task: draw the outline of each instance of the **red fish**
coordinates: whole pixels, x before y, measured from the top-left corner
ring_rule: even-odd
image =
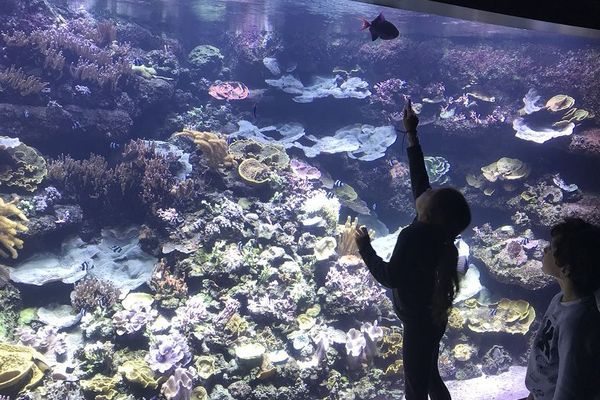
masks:
[[[362,26],[361,30],[369,29],[373,41],[380,37],[383,40],[389,40],[397,38],[399,36],[399,32],[397,28],[390,22],[385,19],[381,12],[374,20],[370,22],[362,18]]]

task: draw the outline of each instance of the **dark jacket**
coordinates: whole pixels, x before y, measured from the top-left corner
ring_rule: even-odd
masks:
[[[438,264],[443,248],[453,243],[441,229],[435,225],[419,222],[416,217],[411,224],[400,232],[393,252],[389,262],[385,262],[376,253],[370,243],[359,249],[361,256],[375,279],[384,286],[392,289],[394,307],[397,315],[401,320],[431,321],[432,298],[435,281],[435,270]],[[428,176],[426,171],[421,147],[418,145],[407,148],[409,163],[412,191],[415,199],[430,187]]]

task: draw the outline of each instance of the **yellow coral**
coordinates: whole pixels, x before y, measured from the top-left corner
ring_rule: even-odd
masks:
[[[47,175],[47,165],[45,160],[35,148],[28,146],[16,139],[4,136],[0,136],[0,153],[4,153],[0,157],[3,161],[0,166],[0,186],[16,187],[25,189],[30,192],[35,191],[37,187]]]
[[[143,359],[135,359],[133,360],[129,360],[125,362],[118,368],[118,372],[124,376],[127,381],[137,384],[144,388],[149,388],[156,389],[161,382],[164,381],[164,378],[157,378],[154,372]]]
[[[462,361],[467,361],[472,358],[472,356],[476,353],[476,349],[472,346],[467,344],[461,343],[455,346],[452,350],[453,355],[457,360]]]
[[[320,314],[321,310],[321,306],[317,303],[310,307],[306,310],[306,315],[307,315],[311,317],[316,317]]]
[[[299,324],[299,329],[304,330],[309,330],[314,326],[316,322],[314,318],[306,314],[299,314],[297,318],[298,326]]]
[[[208,400],[208,394],[205,388],[201,386],[196,386],[192,391],[192,395],[191,400]]]
[[[401,355],[402,351],[403,338],[401,334],[397,328],[393,328],[390,330],[389,328],[385,328],[385,332],[382,340],[379,345],[378,351],[380,356],[385,359],[392,358],[397,358]]]
[[[358,217],[353,220],[349,215],[344,225],[338,226],[338,241],[337,252],[339,256],[350,255],[359,255],[358,248],[354,236],[354,232],[358,226]]]
[[[481,333],[490,332],[505,332],[513,334],[526,334],[535,318],[535,310],[530,304],[523,300],[517,300],[501,299],[498,303],[487,305],[478,303],[475,299],[470,308],[463,311],[463,315],[468,321],[467,325],[470,330]]]
[[[224,328],[232,334],[238,336],[242,334],[247,331],[249,325],[245,318],[236,313],[228,320]]]
[[[459,310],[455,308],[452,308],[449,315],[448,320],[448,325],[452,328],[457,329],[461,329],[464,325],[465,321],[461,314]]]
[[[43,356],[34,349],[26,346],[12,345],[5,343],[0,343],[0,390],[8,389],[13,390],[17,389],[28,390],[34,387],[43,378],[44,372],[48,369],[48,365]]]
[[[7,203],[0,197],[0,243],[8,252],[8,253],[0,248],[0,256],[5,257],[12,257],[14,260],[18,255],[16,249],[21,249],[23,245],[23,241],[15,236],[20,232],[27,232],[28,228],[23,224],[21,222],[12,220],[8,217],[15,217],[25,222],[29,221],[24,214],[16,205],[18,199],[15,199]]]
[[[110,377],[100,374],[96,374],[90,379],[80,381],[81,388],[85,391],[95,393],[95,400],[112,400],[119,394],[116,387],[121,380],[121,376],[117,375]]]
[[[385,369],[384,374],[386,376],[397,375],[401,375],[403,372],[403,361],[401,360],[396,360]]]
[[[191,138],[194,142],[202,151],[206,158],[209,167],[213,169],[218,169],[224,167],[232,167],[236,165],[236,163],[228,149],[227,141],[217,134],[209,132],[203,132],[185,129],[181,132],[175,133],[174,136],[183,136]]]
[[[242,161],[238,167],[238,173],[241,178],[248,183],[259,185],[266,183],[270,180],[271,171],[269,167],[261,162],[255,159],[250,158]]]
[[[198,356],[195,360],[195,366],[199,376],[204,379],[208,379],[216,373],[215,360],[214,356]]]

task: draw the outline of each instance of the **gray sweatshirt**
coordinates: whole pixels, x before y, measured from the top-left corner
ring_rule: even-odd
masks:
[[[540,328],[536,334],[529,358],[525,384],[536,400],[593,400],[600,399],[600,310],[595,298],[591,296],[569,302],[561,302],[562,291],[552,299],[544,316]]]

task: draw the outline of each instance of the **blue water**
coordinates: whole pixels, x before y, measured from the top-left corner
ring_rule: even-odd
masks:
[[[381,238],[412,222],[414,214],[400,114],[408,97],[419,107],[419,135],[425,155],[437,157],[429,178],[460,189],[471,205],[474,220],[462,237],[471,246],[470,269],[479,271],[480,288],[454,305],[467,318],[491,319],[496,325],[482,329],[450,327],[442,341],[441,372],[455,399],[480,398],[487,387],[474,380],[468,394],[463,389],[466,379],[487,375],[506,383],[485,398],[516,398],[527,395],[524,384],[527,350],[546,306],[559,287],[540,272],[542,240],[548,240],[551,226],[566,216],[577,216],[594,223],[600,222],[600,182],[593,174],[600,165],[600,42],[591,39],[479,23],[348,1],[241,0],[237,1],[145,1],[71,0],[32,2],[0,12],[0,32],[54,30],[80,19],[92,24],[109,20],[115,30],[115,45],[97,45],[108,52],[130,43],[122,61],[156,68],[149,78],[131,72],[111,87],[73,75],[77,52],[57,44],[67,58],[64,68],[52,71],[35,45],[14,46],[2,40],[0,72],[13,66],[48,83],[45,90],[23,96],[0,75],[1,136],[18,138],[46,160],[51,171],[30,190],[1,181],[0,195],[7,203],[18,194],[30,231],[17,234],[25,241],[17,257],[4,259],[14,283],[0,286],[2,341],[35,347],[51,359],[51,372],[37,385],[61,398],[61,390],[90,399],[97,393],[79,382],[60,388],[61,378],[88,382],[94,375],[119,376],[124,357],[103,356],[111,360],[98,364],[78,350],[99,341],[127,355],[139,349],[142,359],[156,351],[155,337],[165,337],[169,329],[150,328],[158,315],[170,321],[171,333],[180,332],[194,357],[208,356],[216,366],[213,375],[193,378],[193,387],[203,386],[212,398],[261,399],[402,399],[402,374],[382,375],[399,356],[383,357],[385,347],[378,338],[379,353],[354,369],[343,344],[332,341],[326,358],[310,365],[328,328],[345,334],[377,319],[385,337],[402,330],[380,285],[340,261],[337,252],[315,262],[309,242],[336,235],[335,228],[303,226],[305,218],[332,214],[305,211],[302,202],[318,193],[322,202],[342,200],[334,217],[342,226],[348,216],[368,225]],[[287,156],[318,168],[322,178],[302,182],[286,164],[267,185],[257,186],[240,177],[230,165],[214,168],[190,140],[170,136],[185,129],[213,132],[228,144],[250,137],[239,128],[248,122],[271,142],[282,141],[283,124],[299,124],[305,132],[285,145]],[[23,308],[74,305],[70,313],[115,325],[127,307],[117,298],[94,301],[81,312],[71,294],[83,274],[106,280],[122,290],[154,295],[150,322],[129,336],[114,330],[91,334],[88,321],[60,328],[69,348],[66,358],[57,357],[53,348],[24,339],[22,328],[43,337],[48,319],[15,320]],[[522,333],[498,332],[497,301],[526,301],[537,314]],[[182,164],[128,145],[135,139],[168,141],[194,165],[185,191],[180,176]],[[533,274],[546,283],[535,286],[520,274],[526,263],[499,267],[508,242],[540,239],[539,248],[521,247]],[[397,40],[371,42],[369,31],[360,31],[361,19],[373,20],[380,12],[401,31]],[[486,353],[496,344],[510,354],[511,376],[482,371]],[[174,321],[192,296],[203,296],[208,314],[184,329]],[[538,142],[518,137],[512,122],[520,117],[530,129],[559,131],[572,123],[568,134]],[[114,387],[128,399],[156,398],[162,387],[144,388],[125,379]],[[290,359],[270,362],[266,356],[243,362],[235,350],[245,343],[260,344],[273,359],[286,350]],[[249,90],[239,99],[222,100],[208,94],[211,86],[234,81]],[[188,56],[199,45],[212,45],[220,52],[214,65],[194,66]],[[42,257],[57,276],[36,280],[22,272]],[[164,371],[153,368],[156,377],[175,379],[177,367],[188,372],[196,360],[182,358]],[[335,294],[333,270],[352,270],[353,286]],[[49,185],[57,188],[63,196],[40,211],[34,206]],[[238,333],[227,332],[217,318],[234,314],[248,325]],[[128,288],[117,271],[135,269],[143,285]],[[507,156],[511,165],[487,178],[481,169]],[[519,112],[530,88],[540,96],[532,113]],[[463,342],[477,350],[467,361],[457,358],[451,350]],[[342,129],[353,132],[348,140],[316,150]],[[11,150],[0,147],[2,168],[17,168]],[[296,318],[318,303],[322,311],[303,326]],[[258,311],[261,297],[282,303],[278,311]],[[273,258],[262,252],[276,245],[288,256]],[[15,396],[25,385],[12,384],[0,393]],[[227,314],[226,299],[238,300],[235,313]],[[132,225],[139,235],[124,237],[120,229]],[[375,126],[388,133],[371,143]],[[391,250],[389,243],[377,243],[382,256]],[[164,174],[166,180],[146,182],[153,173]],[[353,188],[358,199],[344,200],[348,187]],[[494,234],[475,234],[487,222]],[[478,303],[478,317],[464,300]],[[83,168],[92,153],[101,157]],[[522,224],[515,220],[522,212],[528,217]],[[348,313],[341,312],[337,302],[346,303]],[[184,285],[177,291],[164,281]],[[68,364],[81,364],[81,368],[64,370]],[[396,88],[384,91],[381,86],[394,83]],[[362,123],[361,135],[350,127]],[[153,268],[162,259],[167,267]]]

